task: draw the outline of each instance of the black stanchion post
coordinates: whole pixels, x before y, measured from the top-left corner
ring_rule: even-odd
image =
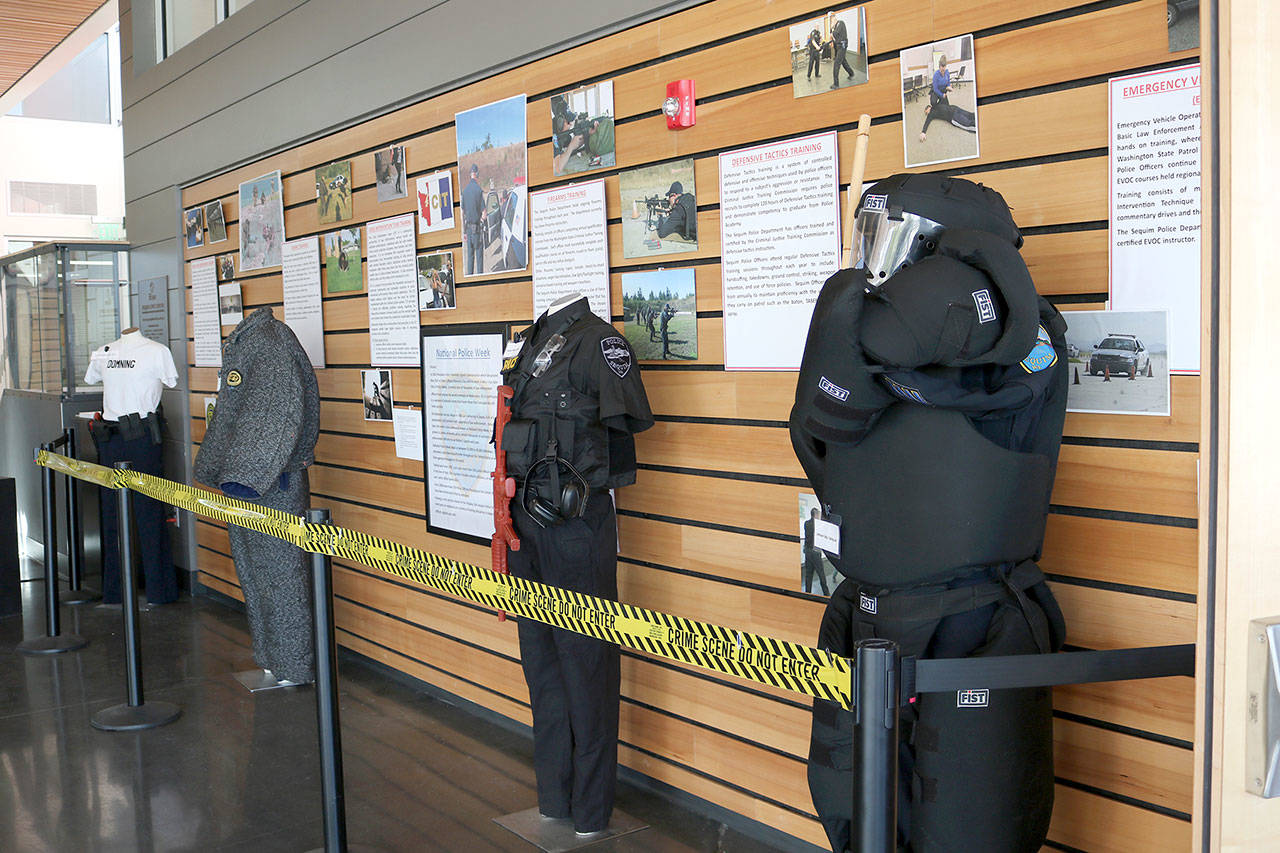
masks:
[[[323,796],[325,853],[347,853],[347,844],[336,660],[331,562],[329,555],[313,553],[311,559],[313,581],[316,696]],[[307,520],[309,524],[329,524],[330,512],[324,509],[308,509]]]
[[[41,466],[44,551],[46,622],[46,636],[26,640],[18,645],[18,651],[27,654],[55,654],[83,648],[89,642],[77,634],[60,634],[60,623],[57,568],[58,563],[56,503],[56,482],[54,472],[50,467]],[[37,456],[40,450],[52,451],[53,445],[48,443],[36,448]]]
[[[882,639],[865,639],[857,642],[855,648],[854,774],[858,777],[853,802],[853,835],[851,847],[861,853],[894,853],[896,846],[900,682],[898,648],[894,642]]]
[[[97,601],[101,596],[88,590],[82,589],[84,558],[83,528],[81,521],[78,482],[76,478],[68,474],[66,478],[67,498],[67,525],[69,564],[68,592],[61,600],[67,604],[81,604]],[[66,455],[72,459],[78,458],[77,452],[76,431],[74,426],[64,430]]]
[[[106,708],[92,715],[91,723],[94,728],[107,731],[127,731],[154,728],[168,723],[180,717],[181,710],[176,704],[160,701],[148,703],[144,701],[138,622],[138,609],[133,534],[132,491],[125,486],[117,490],[119,549],[126,657],[127,703]],[[120,470],[129,470],[129,462],[119,462],[115,467]]]

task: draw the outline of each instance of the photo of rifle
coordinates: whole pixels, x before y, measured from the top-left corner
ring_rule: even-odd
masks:
[[[520,550],[520,541],[515,534],[509,502],[516,495],[516,482],[507,475],[506,452],[503,448],[503,435],[505,426],[511,419],[510,403],[515,391],[509,386],[503,385],[498,388],[497,414],[495,424],[495,446],[496,462],[493,476],[493,505],[495,530],[491,542],[492,569],[503,574],[508,574],[508,549],[516,551]],[[499,621],[506,621],[506,611],[499,611]]]
[[[660,216],[668,214],[672,209],[671,205],[666,198],[655,194],[644,199],[644,203],[647,209],[646,226],[646,231],[655,229],[656,225],[655,216]]]

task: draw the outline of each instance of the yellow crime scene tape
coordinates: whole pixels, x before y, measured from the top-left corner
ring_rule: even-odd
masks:
[[[128,487],[151,498],[189,510],[194,513],[276,537],[308,551],[346,559],[482,605],[662,657],[837,703],[846,710],[852,707],[851,661],[820,649],[583,594],[456,561],[392,541],[332,525],[308,524],[304,518],[139,472],[112,469],[41,450],[36,463],[107,488]]]

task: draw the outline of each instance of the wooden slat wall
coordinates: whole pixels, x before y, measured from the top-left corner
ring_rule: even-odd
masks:
[[[811,0],[716,0],[432,98],[186,188],[183,206],[223,200],[230,241],[186,252],[189,259],[227,251],[237,241],[237,183],[276,168],[283,173],[288,238],[319,233],[311,170],[335,159],[353,158],[356,222],[411,211],[413,198],[379,205],[373,185],[371,151],[393,142],[404,144],[413,175],[455,166],[454,111],[528,92],[530,184],[550,186],[549,96],[598,79],[614,79],[619,169],[687,156],[696,158],[701,243],[697,252],[662,259],[665,265],[697,268],[700,356],[696,363],[644,368],[644,380],[659,424],[639,438],[639,482],[619,491],[620,595],[629,602],[798,641],[813,643],[824,602],[797,591],[796,506],[804,480],[784,430],[796,375],[723,371],[717,152],[759,141],[834,128],[840,132],[842,181],[851,171],[851,125],[862,110],[874,116],[868,178],[903,169],[897,50],[937,38],[974,32],[983,157],[940,169],[982,181],[1005,194],[1027,234],[1025,255],[1041,291],[1066,309],[1100,306],[1107,293],[1107,76],[1194,60],[1195,53],[1168,54],[1161,0],[1086,4],[1073,0],[874,0],[867,4],[872,60],[871,83],[818,97],[792,99],[785,27],[826,9]],[[1196,615],[1196,472],[1200,380],[1175,377],[1172,417],[1069,415],[1043,563],[1067,614],[1071,644],[1090,649],[1193,641]],[[805,784],[809,703],[777,690],[625,653],[623,678],[622,761],[644,773],[818,845],[824,843]],[[1110,852],[1190,848],[1192,680],[1171,678],[1148,682],[1079,686],[1056,690],[1059,788],[1050,845]],[[341,644],[522,722],[530,720],[514,627],[467,603],[339,561],[336,577]],[[359,292],[324,298],[328,368],[319,372],[323,429],[311,478],[316,504],[331,507],[337,522],[487,566],[487,547],[425,531],[422,464],[395,458],[389,425],[363,422],[357,371],[369,361],[367,298]],[[457,311],[422,314],[422,325],[502,320],[520,326],[533,321],[528,273],[460,282]],[[201,582],[236,598],[240,595],[224,529],[202,520],[197,527]],[[656,110],[666,80],[696,78],[700,100],[697,127],[672,134]],[[601,173],[606,179],[615,308],[621,305],[620,272],[646,263],[621,258],[617,169]],[[241,276],[246,309],[283,302],[279,272]],[[215,393],[216,369],[191,368],[193,441],[203,438],[202,397]],[[397,405],[421,400],[418,370],[396,369],[393,380]],[[419,248],[460,248],[456,229],[418,237]]]

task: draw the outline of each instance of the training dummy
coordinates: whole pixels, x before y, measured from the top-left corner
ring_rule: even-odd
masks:
[[[945,658],[1051,652],[1061,648],[1063,617],[1037,566],[1065,414],[1067,383],[1064,321],[1055,308],[1038,296],[1018,250],[1023,240],[1001,195],[965,180],[932,175],[896,175],[867,189],[856,214],[855,245],[863,260],[827,280],[815,305],[790,420],[792,444],[823,508],[823,517],[839,524],[840,552],[831,559],[845,579],[832,595],[820,629],[819,646],[849,657],[857,639],[877,637],[898,642],[902,656]],[[1053,796],[1051,695],[1048,688],[991,691],[985,707],[960,707],[955,693],[924,694],[902,710],[898,849],[913,851],[1038,851],[1047,831]],[[855,777],[851,770],[852,716],[820,699],[815,701],[808,779],[817,810],[835,852],[848,848]]]

